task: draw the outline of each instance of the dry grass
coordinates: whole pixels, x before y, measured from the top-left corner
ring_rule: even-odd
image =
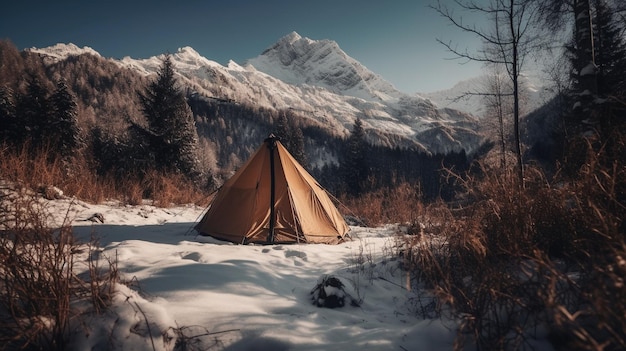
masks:
[[[573,178],[556,177],[549,181],[538,168],[528,167],[526,185],[523,190],[513,174],[485,170],[480,176],[457,179],[464,184],[466,206],[454,209],[444,203],[424,207],[422,223],[434,223],[424,229],[433,236],[402,236],[403,256],[417,283],[426,287],[436,296],[441,311],[448,310],[461,321],[456,348],[461,349],[468,344],[473,344],[479,349],[531,349],[533,342],[546,329],[555,349],[598,350],[626,349],[626,243],[624,218],[626,214],[626,162],[615,155],[622,155],[624,137],[619,137],[611,143],[612,150],[608,149],[609,142],[599,146],[588,140],[584,165]]]
[[[64,195],[95,203],[111,199],[124,201],[129,204],[141,204],[144,199],[151,199],[156,206],[168,207],[174,204],[182,204],[193,203],[206,206],[207,192],[180,174],[167,174],[151,171],[145,173],[129,174],[125,179],[120,179],[112,175],[98,176],[87,158],[83,154],[76,155],[72,160],[65,160],[45,150],[33,153],[27,145],[17,150],[4,146],[0,146],[0,151],[3,155],[3,161],[0,165],[0,179],[23,185],[35,191],[39,191],[51,187],[56,187],[62,190]]]
[[[77,276],[78,264],[76,257],[85,249],[91,258],[94,243],[85,246],[76,241],[69,225],[63,225],[57,229],[49,227],[49,216],[37,195],[23,188],[3,185],[0,194],[0,350],[63,350],[67,348],[71,332],[76,326],[72,324],[76,317],[85,310],[78,311],[71,307],[76,303],[86,301],[93,307],[87,311],[99,312],[108,305],[112,297],[113,285],[118,281],[116,263],[109,260],[107,267],[99,267],[93,259],[88,260],[86,274]]]
[[[132,204],[138,204],[140,199],[151,199],[154,205],[163,207],[167,207],[176,204],[187,204],[192,203],[200,205],[208,205],[207,198],[207,193],[203,191],[193,183],[180,174],[166,174],[155,171],[151,171],[139,180],[130,180],[127,188],[133,189],[126,201]]]
[[[154,171],[119,179],[112,176],[98,177],[87,159],[78,154],[71,160],[58,158],[45,150],[33,152],[27,145],[18,150],[4,146],[0,146],[3,157],[0,167],[0,350],[65,350],[71,343],[71,337],[80,327],[80,321],[85,314],[100,313],[107,309],[113,296],[115,283],[119,281],[116,259],[99,256],[99,247],[95,237],[88,243],[78,243],[74,237],[68,221],[59,228],[51,228],[49,215],[41,198],[59,196],[59,192],[50,190],[57,188],[65,195],[96,203],[111,199],[119,200],[129,204],[139,204],[148,199],[155,205],[164,207],[184,203],[206,204],[207,195],[193,183],[181,175],[162,174]]]
[[[345,195],[340,197],[340,202],[346,206],[354,216],[358,217],[366,226],[376,226],[389,223],[395,223],[408,224],[412,227],[419,227],[419,221],[420,215],[423,211],[423,205],[421,201],[421,193],[419,185],[403,182],[396,186],[383,188],[363,194],[358,197],[349,197]]]

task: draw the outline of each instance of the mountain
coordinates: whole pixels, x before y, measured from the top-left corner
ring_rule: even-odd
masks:
[[[98,57],[102,57],[97,51],[89,47],[85,46],[81,48],[74,44],[71,43],[67,44],[59,43],[49,47],[39,49],[34,47],[26,50],[28,51],[41,54],[47,57],[49,61],[57,61],[65,59],[71,56],[78,56],[84,54],[90,54]]]
[[[480,75],[457,83],[451,88],[429,93],[420,93],[420,95],[430,100],[440,107],[445,107],[462,111],[469,113],[478,118],[483,118],[487,112],[485,109],[485,97],[479,94],[489,92],[488,83],[489,79],[487,75]],[[525,89],[522,96],[522,103],[523,115],[531,112],[541,107],[553,98],[555,94],[544,84],[537,79],[524,75],[520,75],[520,81],[522,89]],[[504,77],[504,83],[510,82],[508,77]]]
[[[292,32],[267,49],[258,57],[248,60],[247,64],[253,65],[256,69],[290,84],[297,85],[307,84],[323,87],[341,94],[361,98],[365,100],[375,100],[390,101],[399,99],[403,95],[390,84],[342,51],[336,42],[329,40],[321,40],[317,41],[302,37],[295,32]]]
[[[428,152],[445,153],[463,149],[467,152],[473,151],[481,141],[476,120],[473,116],[454,109],[439,108],[429,100],[416,95],[410,95],[400,92],[391,84],[372,72],[342,51],[336,42],[329,40],[311,40],[292,32],[267,49],[259,56],[247,61],[247,65],[296,87],[312,87],[321,88],[340,97],[339,101],[347,107],[337,111],[342,113],[337,117],[344,128],[349,129],[357,117],[362,119],[366,131],[384,144],[393,144],[392,139],[401,146],[416,147]],[[323,105],[310,104],[315,110],[324,109]]]
[[[189,92],[211,99],[249,105],[272,110],[291,110],[339,136],[348,135],[356,119],[361,118],[369,141],[375,144],[393,147],[397,146],[417,149],[428,153],[471,152],[483,141],[478,131],[477,119],[467,113],[448,108],[439,108],[429,100],[416,95],[408,95],[397,90],[389,83],[346,54],[333,40],[311,40],[292,32],[279,40],[258,56],[241,65],[232,61],[223,66],[202,56],[191,47],[182,47],[171,56],[182,84]],[[57,60],[82,53],[99,54],[87,47],[81,49],[72,44],[59,44],[46,48],[28,50]],[[160,55],[144,59],[135,59],[128,57],[115,61],[119,66],[132,69],[144,75],[155,73],[163,59]]]

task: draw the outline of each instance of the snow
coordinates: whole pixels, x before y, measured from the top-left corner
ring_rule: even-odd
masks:
[[[113,304],[107,313],[92,317],[75,335],[74,350],[94,349],[171,350],[181,332],[191,341],[202,343],[200,349],[235,350],[447,350],[452,349],[455,333],[455,323],[445,319],[422,319],[412,310],[416,293],[406,290],[405,275],[399,267],[399,262],[390,254],[398,227],[393,225],[376,228],[350,227],[353,240],[337,245],[306,244],[286,245],[236,245],[197,235],[192,228],[203,212],[202,208],[190,205],[164,209],[148,205],[128,206],[113,202],[97,205],[66,199],[52,201],[47,205],[58,225],[69,216],[79,239],[86,241],[93,235],[99,238],[100,258],[116,258],[124,284],[119,284]],[[334,309],[317,307],[312,301],[311,292],[320,278],[327,275],[337,277],[343,283],[346,294],[362,301],[359,308],[346,303],[344,307]],[[87,221],[95,212],[102,215],[104,223]],[[327,294],[339,290],[328,286]]]

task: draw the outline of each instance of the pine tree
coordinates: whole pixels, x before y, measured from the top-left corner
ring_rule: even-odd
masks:
[[[0,127],[0,143],[14,144],[16,140],[17,125],[16,114],[12,91],[9,88],[3,87],[0,90]]]
[[[626,44],[622,35],[622,29],[617,23],[614,17],[614,12],[605,0],[595,0],[595,54],[596,52],[595,62],[598,69],[598,95],[603,96],[614,95],[626,89]]]
[[[290,133],[287,116],[284,112],[281,112],[278,117],[276,124],[275,131],[275,136],[279,137],[282,144],[289,150]]]
[[[306,166],[307,162],[306,155],[304,148],[304,136],[301,128],[297,126],[289,119],[285,113],[280,113],[276,123],[275,132],[274,134],[279,137],[282,144],[301,165]]]
[[[71,157],[79,147],[81,142],[80,137],[80,132],[77,120],[77,104],[74,97],[70,93],[66,83],[64,79],[61,79],[57,82],[57,86],[50,99],[53,108],[50,123],[50,131],[51,145],[58,154],[65,158]]]
[[[291,144],[291,152],[295,159],[305,168],[307,164],[307,159],[304,147],[304,136],[301,128],[296,126],[293,129],[292,139],[290,144]]]
[[[31,142],[31,148],[35,150],[48,145],[50,141],[51,111],[52,110],[50,102],[48,98],[49,92],[37,77],[31,75],[27,81],[26,94],[18,96],[17,113],[18,120],[16,138],[17,143]]]
[[[575,27],[574,39],[576,43],[577,59],[575,68],[581,88],[587,90],[593,94],[597,94],[597,73],[595,59],[595,46],[593,26],[593,19],[591,9],[591,0],[576,0],[574,3]]]
[[[368,174],[368,168],[366,162],[366,151],[365,133],[361,121],[358,117],[353,125],[353,129],[349,138],[345,155],[344,156],[344,162],[342,163],[344,180],[348,191],[351,195],[358,196],[362,191],[362,185]]]
[[[157,79],[148,85],[146,89],[138,94],[141,103],[142,111],[148,122],[147,128],[141,128],[147,143],[157,170],[181,173],[193,178],[198,175],[196,154],[198,146],[198,138],[192,112],[183,94],[177,87],[174,69],[171,57],[167,54],[157,74]]]

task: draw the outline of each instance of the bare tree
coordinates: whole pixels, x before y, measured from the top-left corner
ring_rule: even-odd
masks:
[[[507,73],[512,83],[514,148],[517,160],[517,171],[520,187],[524,187],[524,172],[520,136],[520,74],[524,65],[525,58],[537,47],[537,38],[532,30],[533,25],[537,11],[536,2],[528,0],[490,0],[488,4],[484,4],[471,0],[453,0],[454,6],[464,11],[482,15],[490,20],[490,28],[481,28],[473,24],[464,23],[462,18],[455,16],[451,9],[439,0],[431,7],[455,26],[461,30],[472,34],[480,38],[484,43],[484,49],[473,52],[459,49],[450,42],[438,41],[459,58],[488,64],[501,65]]]
[[[507,137],[505,116],[512,106],[511,100],[512,96],[509,83],[507,86],[507,78],[500,67],[491,65],[491,70],[488,74],[485,84],[485,88],[486,92],[483,96],[483,100],[486,105],[486,117],[488,121],[495,120],[495,123],[490,123],[489,127],[491,133],[496,133],[497,141],[500,151],[500,166],[502,170],[506,169],[506,143]]]

